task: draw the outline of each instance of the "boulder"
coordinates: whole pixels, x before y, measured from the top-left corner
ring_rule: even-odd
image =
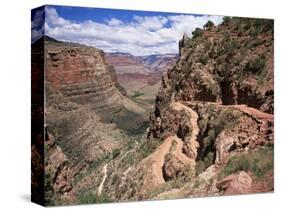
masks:
[[[240,171],[240,172],[232,174],[226,177],[222,180],[217,183],[216,186],[218,189],[224,191],[224,194],[227,195],[244,194],[251,193],[252,179],[249,174],[244,171]]]
[[[215,141],[215,145],[216,153],[215,163],[220,163],[224,161],[228,154],[231,147],[234,143],[234,139],[233,138],[226,135],[224,131],[217,136],[217,137]]]
[[[164,178],[167,182],[167,180],[175,179],[178,175],[183,169],[184,168],[184,164],[178,159],[173,155],[172,154],[168,154],[167,156],[166,154],[165,162],[163,168],[163,174]]]

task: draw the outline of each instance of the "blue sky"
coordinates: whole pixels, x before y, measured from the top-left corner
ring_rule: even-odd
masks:
[[[222,22],[222,16],[215,16],[188,14],[170,13],[141,11],[93,8],[77,7],[55,6],[47,6],[44,8],[40,8],[32,12],[32,41],[37,40],[44,33],[59,40],[81,43],[90,46],[94,46],[108,52],[124,52],[136,55],[164,54],[169,53],[178,53],[178,41],[185,32],[189,37],[196,27],[202,27],[208,20],[212,20],[216,25]]]

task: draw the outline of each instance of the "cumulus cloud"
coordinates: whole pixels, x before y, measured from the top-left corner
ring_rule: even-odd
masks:
[[[61,26],[65,26],[73,24],[70,21],[66,20],[63,18],[59,16],[55,8],[50,7],[46,7],[45,10],[46,14],[45,18],[46,16],[46,21],[49,25],[56,26],[60,27]]]
[[[166,24],[168,20],[166,17],[160,16],[154,16],[150,17],[146,16],[134,16],[133,18],[136,22],[137,23],[132,23],[137,27],[139,27],[145,30],[158,30],[162,28],[163,28],[164,24]]]
[[[123,24],[124,23],[120,20],[113,18],[107,21],[107,23],[111,26],[119,26]]]
[[[46,13],[45,32],[46,34],[59,40],[82,43],[83,44],[100,48],[107,52],[126,52],[135,55],[145,55],[171,53],[178,53],[178,41],[185,32],[189,37],[196,27],[202,28],[205,23],[209,20],[212,20],[216,25],[222,22],[222,16],[200,16],[188,15],[156,16],[134,16],[133,19],[125,23],[121,20],[114,18],[105,21],[101,23],[89,20],[78,22],[67,20],[62,17],[60,17],[55,8],[50,7],[46,7]]]

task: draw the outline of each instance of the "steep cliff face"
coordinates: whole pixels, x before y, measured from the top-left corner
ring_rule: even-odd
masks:
[[[75,202],[76,197],[73,193],[73,188],[79,180],[79,176],[87,172],[95,171],[94,167],[102,161],[110,158],[113,151],[117,151],[125,145],[128,140],[128,136],[125,131],[128,112],[131,116],[136,126],[147,116],[139,105],[126,97],[126,90],[118,83],[114,68],[106,63],[104,59],[104,53],[98,49],[77,44],[61,42],[48,37],[44,37],[35,44],[36,45],[45,43],[45,83],[46,95],[45,110],[42,109],[42,114],[45,113],[45,123],[49,129],[45,141],[45,178],[46,198],[47,204],[56,204],[63,199],[68,202]]]
[[[175,66],[169,70],[167,74],[163,79],[163,86],[158,96],[158,100],[163,102],[167,100],[171,100],[172,96],[179,100],[190,101],[204,101],[215,102],[226,105],[233,104],[244,104],[269,113],[273,113],[273,88],[273,24],[272,20],[233,18],[224,22],[218,26],[206,25],[204,30],[200,29],[195,30],[192,40],[185,35],[179,43],[179,50],[180,58]]]
[[[65,96],[70,98],[70,100],[81,104],[92,104],[95,110],[102,110],[109,109],[113,111],[116,111],[120,110],[122,96],[117,86],[119,85],[114,74],[114,70],[109,65],[105,63],[104,54],[101,50],[94,48],[72,43],[67,43],[59,42],[49,39],[45,39],[46,63],[46,73],[47,89],[50,88],[61,92]]]

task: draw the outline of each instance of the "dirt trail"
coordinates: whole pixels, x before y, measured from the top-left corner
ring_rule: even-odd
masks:
[[[192,128],[191,136],[189,141],[191,150],[196,154],[197,154],[197,149],[199,148],[199,144],[197,140],[197,136],[198,136],[200,130],[197,123],[198,119],[198,114],[193,110],[189,107],[186,106],[179,102],[172,102],[171,106],[172,106],[173,109],[178,110],[178,111],[183,110],[187,111],[187,112],[190,116],[190,121]]]
[[[107,168],[108,164],[105,164],[102,171],[104,174],[102,181],[99,186],[98,189],[98,195],[101,195],[103,188],[104,183],[107,177]]]
[[[270,120],[272,119],[273,121],[274,115],[272,114],[266,113],[254,108],[250,107],[249,107],[246,105],[233,105],[228,107],[232,107],[237,109],[241,111],[241,112],[253,117],[257,119],[265,119]]]
[[[168,154],[172,145],[173,141],[176,141],[176,147],[171,153],[184,164],[191,164],[195,162],[194,160],[188,157],[182,152],[183,142],[177,135],[173,135],[166,138],[161,145],[157,148],[155,152],[150,155],[147,159],[151,161],[152,163],[152,168],[153,180],[155,184],[160,184],[165,183],[165,182],[162,169],[164,164],[165,156],[167,154]],[[192,131],[190,139],[190,146],[192,149],[192,151],[197,152],[197,148],[199,147],[199,143],[197,141],[197,136],[199,132],[199,128],[197,124],[198,116],[196,112],[195,112],[190,108],[178,102],[173,102],[171,105],[172,108],[176,110],[185,110],[191,118],[190,120],[192,127]]]
[[[158,183],[165,183],[163,176],[162,169],[164,161],[165,155],[169,150],[171,146],[173,141],[177,141],[177,145],[173,153],[179,160],[185,164],[195,162],[195,161],[189,158],[184,154],[182,153],[183,141],[175,135],[169,137],[165,139],[163,143],[154,153],[152,157],[155,161],[153,164],[153,174],[158,176]],[[197,141],[197,137],[199,132],[199,128],[197,123],[198,119],[198,114],[189,107],[179,102],[172,101],[171,106],[174,110],[185,110],[190,116],[190,122],[192,127],[192,131],[189,142],[191,147],[193,151],[197,151],[199,144]],[[210,104],[215,104],[227,108],[234,108],[247,115],[252,117],[257,120],[268,120],[273,121],[274,115],[263,112],[251,107],[249,107],[246,105],[222,105],[210,102]],[[163,192],[159,194],[152,199],[157,199],[178,198],[183,196],[186,189],[185,187],[177,189],[172,189],[168,191]],[[210,166],[209,168],[198,176],[198,180],[199,179],[206,181],[215,175],[217,171],[215,166]],[[195,181],[190,184],[193,187]]]
[[[182,152],[183,146],[183,142],[179,137],[175,135],[176,136],[171,136],[166,139],[171,139],[173,142],[173,140],[177,142],[177,144],[175,150],[172,152],[174,156],[184,164],[186,165],[187,164],[192,164],[196,162],[192,159],[188,157]]]
[[[204,102],[205,104],[217,106],[224,108],[233,108],[238,110],[243,113],[248,115],[256,119],[264,120],[273,120],[274,118],[274,114],[270,114],[270,113],[263,112],[255,108],[251,107],[248,106],[244,104],[230,105],[223,105],[218,103],[212,102]],[[188,101],[187,104],[189,104],[193,105],[197,103],[203,103],[199,101]]]
[[[155,184],[160,184],[165,183],[162,170],[163,164],[164,164],[165,156],[169,151],[172,144],[173,139],[169,139],[170,137],[166,139],[165,139],[163,143],[159,146],[155,152],[150,155],[147,159],[152,162],[152,167],[153,180]]]

